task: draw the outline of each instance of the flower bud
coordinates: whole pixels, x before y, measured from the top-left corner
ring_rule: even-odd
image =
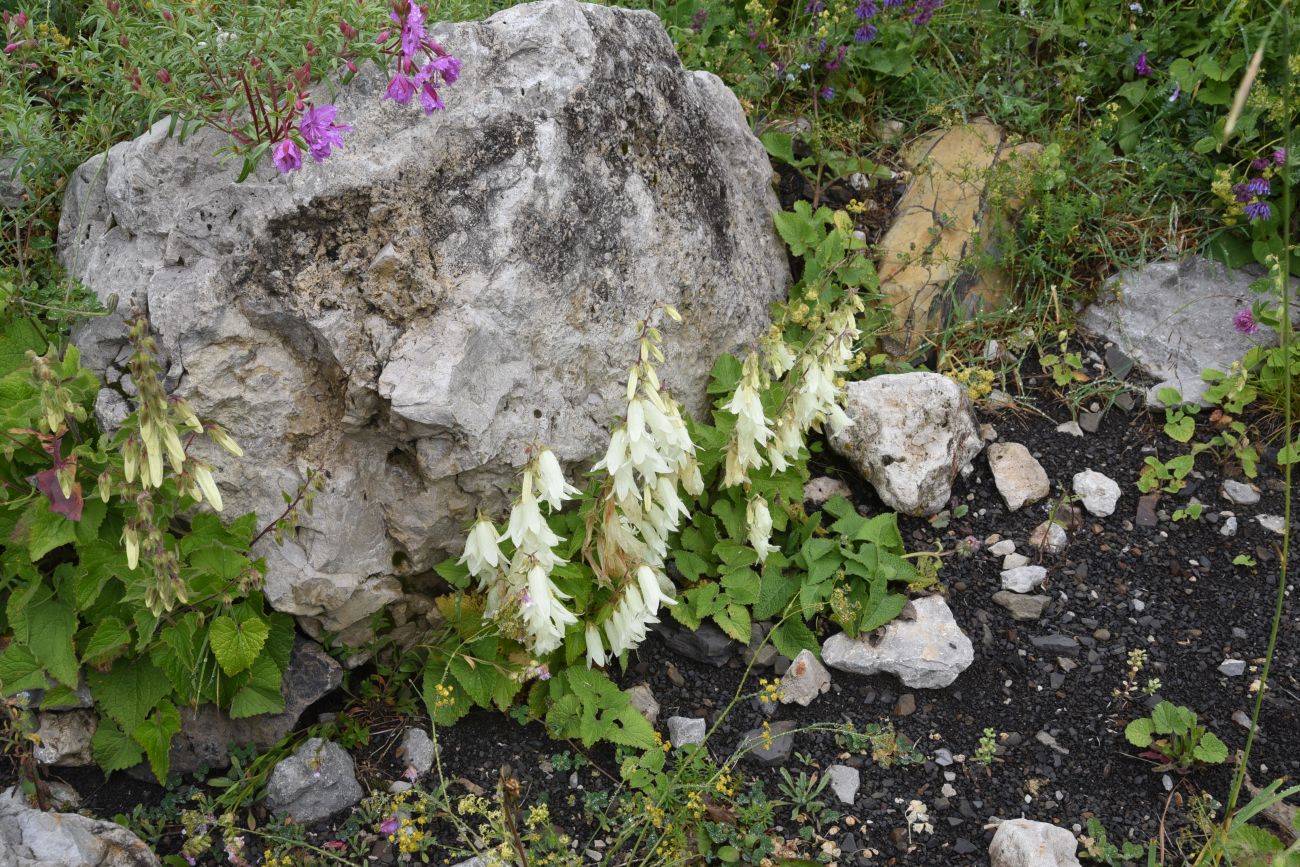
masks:
[[[168,71],[164,68],[157,71],[156,76],[159,82],[165,85],[170,83],[171,77]]]
[[[351,60],[346,60],[345,64],[350,73],[357,73],[358,69],[357,65]]]
[[[120,9],[120,5],[118,0],[107,0],[106,7],[112,15],[116,16]]]
[[[164,9],[162,13],[163,18],[170,23],[174,20],[174,16],[172,12],[168,9]]]
[[[16,28],[21,29],[25,28],[28,22],[28,18],[25,12],[20,11],[14,16],[13,21]]]
[[[129,48],[130,43],[127,34],[120,34],[118,38],[118,45],[124,49]]]

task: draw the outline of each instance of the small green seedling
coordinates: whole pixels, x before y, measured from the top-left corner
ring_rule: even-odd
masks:
[[[1129,723],[1125,730],[1125,735],[1130,744],[1145,751],[1140,755],[1157,763],[1156,772],[1175,770],[1185,772],[1194,766],[1220,764],[1227,759],[1227,747],[1220,739],[1203,726],[1197,724],[1197,715],[1187,708],[1163,700],[1154,709],[1151,716],[1137,719]]]

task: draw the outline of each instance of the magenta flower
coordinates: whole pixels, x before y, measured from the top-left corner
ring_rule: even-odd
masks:
[[[420,100],[426,114],[431,114],[435,111],[444,109],[445,107],[433,85],[433,75],[436,70],[433,62],[427,64],[416,73],[413,84],[420,90]]]
[[[421,48],[426,38],[426,31],[424,27],[424,15],[418,3],[411,0],[408,10],[403,20],[399,19],[395,12],[390,14],[393,19],[401,23],[401,52],[408,61],[413,60],[416,54]]]
[[[1254,201],[1244,206],[1244,213],[1247,218],[1252,221],[1267,220],[1271,217],[1271,209],[1267,202],[1261,201]]]
[[[1152,70],[1148,62],[1147,55],[1144,50],[1139,56],[1134,66],[1136,74],[1143,77],[1148,77],[1152,75]]]
[[[400,104],[408,104],[415,91],[415,86],[407,76],[398,73],[391,80],[384,96]]]
[[[1283,148],[1279,148],[1274,151],[1272,157],[1275,165],[1280,166],[1284,165],[1287,159],[1287,151]]]
[[[382,834],[387,835],[395,834],[399,826],[399,821],[396,816],[392,816],[380,824],[379,830]]]
[[[543,664],[538,666],[537,666],[534,672],[537,678],[542,681],[546,681],[550,679],[551,675],[548,664]]]
[[[275,145],[272,151],[272,162],[279,171],[286,174],[301,168],[302,164],[301,150],[295,141],[287,138]]]
[[[1254,318],[1252,311],[1248,308],[1243,308],[1237,312],[1233,319],[1233,326],[1234,330],[1241,334],[1252,335],[1259,331],[1260,327]]]
[[[1269,165],[1268,159],[1261,157],[1253,159],[1250,165],[1253,170],[1260,171],[1266,169]]]
[[[352,131],[352,125],[340,124],[335,121],[337,110],[335,106],[328,105],[310,107],[305,111],[300,122],[300,129],[314,160],[320,162],[329,157],[332,148],[343,148],[342,133]]]
[[[462,62],[457,58],[450,55],[435,57],[430,64],[439,73],[446,84],[450,85],[455,83],[461,75]]]

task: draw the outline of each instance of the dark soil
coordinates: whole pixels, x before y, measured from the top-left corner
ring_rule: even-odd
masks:
[[[1039,623],[1018,622],[991,599],[999,587],[1000,560],[982,550],[965,559],[948,557],[940,576],[955,617],[974,642],[975,662],[949,689],[909,691],[888,675],[866,678],[832,670],[833,690],[804,708],[781,705],[769,719],[756,702],[742,702],[724,719],[709,747],[719,759],[731,754],[744,732],[764,722],[892,724],[928,758],[923,764],[882,767],[865,755],[848,755],[830,733],[800,731],[787,767],[795,776],[839,762],[860,766],[863,782],[853,807],[840,807],[828,788],[823,798],[846,815],[827,836],[839,844],[879,852],[870,864],[975,865],[987,863],[990,819],[1025,816],[1079,830],[1091,816],[1102,820],[1112,837],[1143,841],[1164,835],[1166,864],[1177,863],[1177,835],[1192,797],[1202,792],[1225,799],[1231,778],[1230,765],[1180,775],[1159,775],[1126,744],[1122,728],[1161,697],[1190,707],[1236,753],[1246,732],[1233,715],[1249,714],[1272,615],[1279,538],[1254,520],[1260,514],[1282,515],[1282,479],[1275,465],[1262,465],[1256,484],[1264,498],[1255,506],[1235,506],[1220,494],[1220,479],[1241,476],[1238,468],[1203,455],[1187,490],[1160,500],[1161,519],[1155,528],[1136,527],[1137,476],[1154,446],[1165,459],[1183,450],[1162,434],[1163,415],[1110,408],[1097,433],[1078,438],[1054,430],[1069,415],[1042,374],[1025,380],[1039,411],[980,412],[1002,441],[1022,442],[1039,458],[1055,485],[1052,499],[1009,514],[981,455],[969,477],[957,479],[952,502],[970,510],[941,530],[924,518],[899,521],[911,551],[999,534],[1029,555],[1029,533],[1045,519],[1075,472],[1089,467],[1115,479],[1123,492],[1116,514],[1100,520],[1087,515],[1061,555],[1034,558],[1050,571],[1043,593],[1053,598]],[[580,751],[548,739],[539,725],[519,726],[504,715],[476,712],[440,736],[443,769],[454,795],[478,786],[492,794],[505,765],[522,786],[522,803],[549,802],[554,822],[588,847],[596,835],[581,814],[584,792],[615,789],[618,773],[612,749],[595,749],[571,786],[571,771],[554,768],[551,756]],[[1300,776],[1300,650],[1295,603],[1289,596],[1249,773],[1256,783]],[[660,705],[660,717],[705,716],[712,723],[735,695],[745,670],[736,660],[718,669],[676,655],[654,636],[631,659],[621,684],[649,683]],[[95,771],[61,771],[93,812],[105,816],[161,801],[162,790],[119,775],[106,783]],[[401,724],[389,714],[357,761],[372,786],[384,789],[402,770],[390,753]],[[1150,659],[1139,681],[1158,676],[1163,685],[1155,697],[1115,698],[1125,678],[1127,653],[1144,647]],[[940,749],[971,758],[985,726],[1002,734],[997,760],[988,770],[970,759],[942,766],[934,760]],[[821,457],[821,471],[844,478],[864,513],[884,510],[870,488],[833,460]],[[903,810],[914,797],[928,805],[934,833],[914,835],[908,850]],[[1078,647],[1069,653],[1039,651],[1031,638],[1067,635]],[[1173,523],[1168,516],[1194,496],[1205,504],[1206,517]],[[778,771],[745,763],[746,773],[764,782],[769,797],[778,798]],[[1248,661],[1245,675],[1227,678],[1216,670],[1227,657]],[[1235,512],[1240,528],[1233,539],[1220,535],[1223,509]],[[916,711],[898,717],[899,697],[911,691]],[[1240,553],[1259,561],[1252,569],[1231,564]],[[793,838],[798,831],[788,823],[777,831]],[[857,863],[847,850],[837,863]]]

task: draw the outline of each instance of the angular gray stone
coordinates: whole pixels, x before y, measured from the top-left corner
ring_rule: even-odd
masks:
[[[786,704],[796,703],[805,708],[821,694],[830,690],[831,678],[825,668],[812,652],[805,647],[793,660],[780,681],[781,703]]]
[[[988,549],[989,553],[995,556],[1000,556],[1004,557],[1012,554],[1016,551],[1016,546],[1014,541],[1010,539],[1003,539],[991,545]]]
[[[1080,863],[1076,856],[1077,842],[1069,830],[1049,824],[1025,819],[1003,820],[998,826],[989,850],[992,867],[1080,867]]]
[[[160,867],[161,863],[145,844],[127,829],[113,822],[95,819],[71,813],[45,812],[30,807],[16,786],[0,794],[0,867]]]
[[[775,766],[785,761],[793,751],[794,743],[794,734],[797,724],[793,721],[779,721],[771,724],[768,730],[760,728],[749,730],[741,739],[738,750],[744,757],[764,766]]]
[[[747,665],[751,663],[757,667],[763,668],[772,666],[779,655],[779,651],[775,647],[770,640],[766,640],[771,627],[769,623],[753,622],[751,626],[751,638],[749,644],[740,649],[741,660]]]
[[[1068,534],[1065,528],[1055,521],[1049,520],[1041,523],[1031,533],[1029,540],[1030,545],[1049,554],[1057,554],[1064,550],[1068,542]]]
[[[699,744],[703,743],[707,734],[707,724],[703,718],[692,718],[677,716],[672,716],[667,721],[670,742],[673,747],[679,747],[691,744]]]
[[[1279,535],[1284,535],[1286,528],[1286,522],[1285,517],[1276,515],[1257,515],[1256,519],[1261,526],[1270,531]]]
[[[1027,565],[1003,571],[1001,575],[1001,584],[1003,589],[1019,593],[1028,593],[1040,586],[1046,578],[1047,574],[1046,568],[1035,565]]]
[[[1010,511],[1015,512],[1025,505],[1034,503],[1046,497],[1050,492],[1050,482],[1044,469],[1023,444],[1011,442],[999,442],[988,445],[987,456],[996,487],[1004,499]]]
[[[1249,484],[1229,479],[1223,481],[1222,486],[1223,492],[1226,498],[1237,505],[1253,505],[1260,502],[1261,497],[1258,491]]]
[[[652,726],[657,722],[660,707],[649,686],[643,683],[634,686],[626,690],[632,705]]]
[[[858,769],[840,764],[835,764],[828,767],[826,772],[830,779],[829,785],[841,804],[852,807],[856,799],[856,795],[860,787],[860,773]]]
[[[247,454],[238,459],[200,449],[213,462],[229,515],[256,510],[262,523],[274,520],[310,465],[324,471],[325,489],[283,547],[265,539],[266,594],[272,605],[356,644],[368,638],[368,617],[403,594],[399,578],[419,575],[463,545],[464,529],[477,511],[503,512],[527,443],[545,442],[568,467],[580,466],[605,450],[610,422],[624,408],[625,371],[635,358],[639,323],[658,303],[675,303],[686,323],[664,328],[666,362],[658,375],[696,416],[708,411],[707,374],[719,354],[747,345],[770,326],[769,304],[782,298],[790,281],[785,250],[774,228],[770,164],[736,97],[711,73],[685,71],[658,17],[647,11],[545,0],[506,9],[484,21],[436,26],[432,33],[465,62],[462,78],[442,92],[448,110],[433,115],[383,99],[387,75],[369,65],[336,95],[339,118],[355,126],[338,154],[285,177],[266,160],[242,185],[233,183],[239,164],[215,153],[230,142],[214,128],[168,140],[167,121],[81,166],[69,181],[60,226],[60,262],[102,299],[118,292],[121,310],[146,308],[177,390],[201,415],[227,426]],[[103,376],[125,360],[121,314],[89,321],[76,335],[84,363]]]
[[[363,798],[364,792],[357,780],[353,758],[338,744],[318,738],[311,738],[298,747],[292,755],[280,761],[272,770],[267,788],[266,804],[273,813],[285,813],[301,824],[315,822],[356,804]]]
[[[697,630],[692,630],[667,618],[652,628],[671,650],[695,661],[719,667],[724,665],[731,659],[737,644],[712,622],[704,622]]]
[[[897,676],[904,685],[911,688],[940,688],[949,686],[974,660],[972,643],[957,624],[943,597],[937,595],[911,600],[916,617],[912,620],[896,619],[885,626],[879,640],[873,643],[867,635],[853,640],[843,633],[832,635],[822,646],[822,659],[827,666],[854,674],[870,675],[883,672]]]
[[[1040,619],[1046,606],[1050,601],[1050,597],[1042,595],[1029,595],[1019,592],[1000,590],[992,596],[993,601],[1008,610],[1015,621],[1036,621]]]
[[[1121,494],[1120,486],[1106,475],[1089,469],[1074,474],[1072,482],[1073,490],[1089,513],[1098,517],[1107,517],[1114,513]]]
[[[1238,519],[1234,516],[1227,516],[1219,530],[1220,535],[1230,538],[1235,536],[1238,530]]]
[[[971,403],[964,389],[950,378],[935,373],[913,372],[877,376],[867,380],[848,383],[844,410],[854,423],[840,434],[830,436],[833,449],[845,456],[890,508],[911,515],[932,515],[943,509],[951,495],[951,486],[958,471],[980,452],[983,443],[976,426]]]
[[[407,767],[412,768],[419,774],[427,773],[432,769],[437,755],[437,746],[425,729],[416,727],[407,727],[404,732],[397,748],[397,756]]]
[[[1003,571],[1019,568],[1030,564],[1030,558],[1024,555],[1017,553],[1007,554],[1003,560],[1002,567]]]
[[[1192,255],[1180,262],[1157,262],[1118,274],[1102,292],[1104,301],[1088,306],[1081,319],[1081,325],[1115,343],[1118,348],[1160,381],[1148,391],[1148,404],[1159,405],[1156,395],[1163,386],[1177,388],[1185,401],[1200,401],[1208,387],[1200,372],[1206,368],[1226,371],[1257,343],[1276,344],[1276,334],[1267,328],[1254,335],[1241,335],[1232,328],[1232,318],[1239,309],[1250,306],[1257,297],[1248,287],[1261,276],[1252,270],[1229,270],[1217,262]]]
[[[98,724],[98,717],[93,710],[72,710],[57,712],[43,712],[39,713],[37,734],[39,741],[32,753],[39,763],[59,767],[72,767],[89,766],[95,763],[90,744]]]
[[[1029,640],[1033,646],[1049,655],[1064,655],[1073,656],[1078,654],[1080,649],[1077,641],[1069,636],[1057,633],[1045,636],[1033,637]]]
[[[1244,674],[1246,667],[1246,661],[1238,659],[1225,659],[1218,668],[1218,671],[1225,676],[1234,677]]]
[[[202,765],[212,770],[229,766],[229,748],[233,745],[251,744],[264,751],[288,735],[308,707],[337,688],[342,680],[342,667],[314,641],[296,635],[287,670],[282,680],[281,693],[285,701],[285,709],[280,713],[232,720],[225,711],[212,704],[201,705],[196,708],[185,707],[181,709],[182,730],[173,739],[170,755],[171,771],[186,775]]]

